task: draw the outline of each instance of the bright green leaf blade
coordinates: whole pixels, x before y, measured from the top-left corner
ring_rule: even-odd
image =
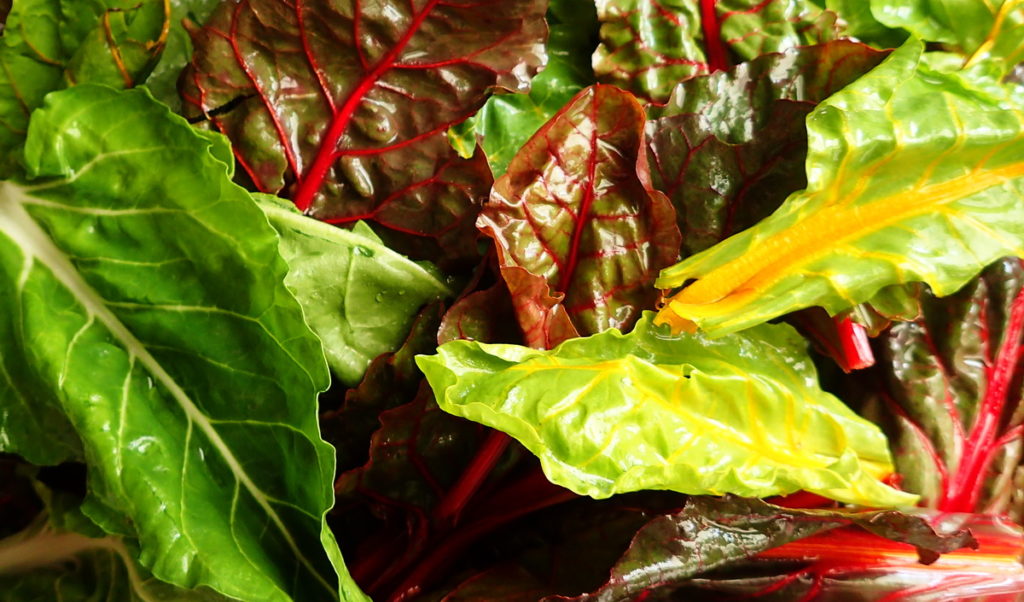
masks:
[[[90,84],[51,94],[32,118],[25,156],[32,184],[5,183],[0,194],[0,357],[8,380],[1,391],[0,438],[3,450],[19,453],[35,463],[54,462],[48,443],[30,428],[38,409],[64,415],[79,437],[90,478],[84,512],[105,530],[137,536],[141,562],[160,579],[184,587],[206,585],[228,595],[253,600],[330,600],[338,597],[338,583],[323,515],[332,504],[333,450],[319,437],[315,395],[328,384],[328,372],[319,341],[305,324],[298,304],[284,285],[286,266],[278,251],[278,238],[247,192],[231,182],[224,164],[210,153],[210,142],[142,90],[122,92]],[[343,595],[361,597],[341,564]]]
[[[868,300],[886,285],[925,281],[938,296],[950,295],[993,260],[1006,255],[1024,256],[1024,88],[1005,86],[977,72],[938,73],[920,63],[923,44],[913,41],[897,50],[880,66],[821,104],[808,118],[809,150],[807,162],[808,188],[791,196],[773,215],[749,229],[662,272],[656,286],[670,289],[692,282],[670,300],[658,318],[680,330],[696,325],[714,335],[740,330],[794,310],[817,305],[834,314]]]
[[[803,489],[846,502],[877,506],[912,505],[917,497],[891,489],[877,479],[893,471],[886,443],[879,429],[818,388],[816,374],[799,335],[787,325],[766,325],[741,335],[713,340],[699,334],[672,337],[652,326],[649,312],[630,335],[611,330],[594,336],[567,341],[551,352],[516,346],[454,341],[441,346],[437,355],[416,358],[444,410],[509,433],[539,457],[549,480],[577,492],[599,498],[639,489],[668,489],[691,494],[734,494],[756,497],[784,494]]]
[[[597,20],[593,3],[588,0],[554,0],[549,6],[547,17],[549,28],[547,45],[548,63],[540,73],[533,77],[529,94],[503,94],[492,96],[476,115],[451,130],[450,137],[462,156],[468,158],[472,156],[478,135],[483,137],[482,145],[495,178],[504,174],[511,159],[523,144],[545,123],[583,88],[595,82],[590,56],[597,43]]]
[[[968,66],[987,59],[1001,62],[1004,73],[1024,60],[1024,0],[870,0],[870,12],[882,23],[890,27],[902,28],[926,41],[941,42],[954,48],[969,58]]]
[[[378,238],[332,226],[302,215],[292,204],[270,195],[259,195],[261,207],[281,237],[280,250],[290,267],[285,281],[302,306],[307,322],[323,343],[328,362],[341,381],[349,387],[358,384],[371,360],[381,354],[395,350],[402,343],[417,312],[424,304],[453,293],[435,271],[413,262],[385,246]]]
[[[19,156],[17,151],[24,140],[30,113],[41,105],[47,92],[64,88],[70,83],[101,83],[119,87],[129,87],[141,81],[151,70],[163,47],[162,40],[167,19],[164,0],[95,0],[76,2],[56,0],[19,0],[13,4],[0,40],[0,171],[10,175]]]

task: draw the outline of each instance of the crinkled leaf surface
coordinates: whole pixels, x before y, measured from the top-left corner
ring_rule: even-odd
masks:
[[[940,296],[951,294],[999,256],[1024,253],[1020,240],[1024,237],[1024,161],[1024,88],[1003,85],[979,71],[939,73],[920,63],[923,45],[909,41],[877,68],[825,101],[809,117],[808,188],[791,196],[779,210],[755,226],[661,273],[656,285],[661,288],[687,287],[670,299],[658,318],[678,329],[696,325],[716,335],[739,330],[800,308],[818,305],[834,314],[867,300],[887,285],[924,281]]]
[[[349,580],[323,516],[332,503],[333,450],[321,440],[316,423],[316,395],[329,381],[321,347],[284,284],[286,266],[278,251],[277,236],[249,195],[230,181],[227,167],[210,152],[211,143],[143,91],[121,92],[90,84],[52,94],[33,117],[25,150],[30,183],[5,182],[0,200],[0,240],[2,375],[1,446],[41,465],[80,455],[89,465],[89,491],[83,511],[106,530],[139,539],[141,562],[159,579],[187,587],[206,585],[228,595],[250,599],[337,599],[336,567],[343,574],[342,595],[356,600],[362,596]],[[41,417],[61,416],[80,441],[81,454],[50,446]]]
[[[129,87],[143,80],[157,60],[163,47],[169,15],[165,0],[101,0],[73,3],[56,0],[20,0],[12,5],[0,42],[0,155],[0,167],[6,175],[10,175],[18,158],[17,151],[24,141],[30,113],[42,104],[43,97],[50,91],[65,88],[68,84],[90,82]]]
[[[351,386],[358,384],[371,360],[384,353],[394,351],[405,339],[417,311],[425,304],[452,293],[432,266],[415,263],[386,247],[365,225],[352,231],[341,229],[301,215],[291,205],[263,195],[260,206],[281,237],[280,250],[290,267],[285,281],[302,306],[307,322],[321,340],[329,364],[342,383]]]
[[[675,206],[685,255],[695,254],[770,215],[790,193],[806,187],[805,164],[807,140],[804,118],[817,104],[878,64],[886,54],[847,40],[764,55],[730,70],[693,78],[678,85],[665,106],[649,110],[647,149],[654,187],[666,193]]]
[[[1024,60],[1024,0],[870,0],[870,11],[878,21],[890,27],[904,29],[923,40],[941,42],[965,55],[969,65],[985,60],[998,61],[1006,72]]]
[[[327,221],[344,222],[366,219],[404,233],[442,238],[442,245],[460,241],[443,237],[463,226],[471,229],[474,212],[490,185],[485,157],[479,152],[469,160],[460,158],[447,142],[445,131],[479,110],[494,87],[525,92],[530,78],[544,62],[544,0],[419,0],[408,2],[309,1],[295,4],[281,0],[246,0],[220,4],[204,27],[194,33],[195,59],[182,78],[182,94],[194,115],[204,115],[232,140],[237,156],[260,191],[280,193],[293,199],[299,209]]]
[[[553,351],[456,341],[440,346],[437,356],[421,356],[416,359],[435,392],[442,409],[507,432],[539,457],[549,480],[579,493],[599,498],[640,489],[668,489],[686,493],[767,496],[803,489],[848,502],[879,506],[913,504],[915,497],[892,489],[876,480],[892,471],[886,443],[879,429],[818,388],[815,372],[801,338],[788,325],[763,326],[742,335],[711,340],[700,334],[674,337],[651,325],[650,314],[628,336],[612,330],[591,337],[567,341]]]
[[[921,494],[924,505],[943,508],[956,485],[964,479],[965,461],[980,434],[975,430],[990,395],[1003,395],[997,428],[990,435],[993,441],[1021,422],[1020,360],[1007,357],[1020,342],[1020,325],[1012,318],[1014,303],[1024,284],[1024,269],[1017,258],[998,261],[954,295],[940,299],[924,294],[922,315],[915,321],[896,323],[879,338],[880,360],[875,380],[861,379],[861,384],[876,384],[868,390],[877,402],[869,414],[892,436],[897,469],[905,476],[904,485],[908,490]],[[988,460],[991,476],[976,503],[977,511],[1005,513],[1018,503],[1015,485],[1023,450],[1019,437],[991,445],[996,455]],[[1015,329],[1017,340],[1008,340]]]
[[[550,29],[547,44],[548,62],[541,72],[532,79],[529,94],[501,94],[492,96],[478,113],[452,130],[450,134],[453,143],[464,157],[472,157],[478,135],[494,175],[498,177],[504,174],[511,159],[523,144],[551,117],[586,86],[595,83],[590,57],[597,43],[597,22],[593,2],[589,0],[554,0],[548,5],[547,21]]]
[[[612,86],[600,85],[587,88],[543,127],[515,156],[506,175],[497,181],[477,225],[495,240],[504,272],[519,268],[538,278],[541,297],[556,300],[550,307],[542,307],[526,296],[512,296],[529,346],[549,346],[548,327],[532,327],[539,314],[565,312],[579,334],[594,334],[609,328],[628,328],[639,316],[642,310],[653,307],[658,293],[650,286],[657,270],[672,263],[678,255],[679,235],[672,207],[663,194],[652,189],[643,146],[644,110],[630,94]],[[505,279],[514,295],[519,275],[511,272]]]
[[[835,17],[805,0],[720,0],[716,2],[700,2],[696,0],[597,0],[598,17],[601,22],[601,43],[594,55],[594,71],[600,80],[629,90],[644,99],[658,103],[665,102],[678,82],[709,72],[709,57],[729,49],[742,60],[749,60],[763,54],[835,39]],[[703,5],[714,8],[710,13],[701,12]],[[715,60],[728,61],[727,56]]]
[[[504,282],[498,282],[489,288],[472,292],[454,303],[444,316],[437,334],[437,343],[442,344],[452,340],[466,339],[492,343],[522,343],[522,332],[518,326],[511,296]]]
[[[938,554],[977,544],[965,529],[939,535],[925,518],[896,511],[848,512],[829,510],[798,510],[779,507],[758,500],[727,497],[723,499],[696,497],[690,499],[681,512],[656,517],[637,532],[629,548],[612,569],[608,582],[596,591],[573,599],[579,601],[610,601],[630,599],[642,593],[666,593],[677,589],[693,577],[720,569],[770,549],[842,526],[854,524],[884,538],[917,546],[922,557],[934,559]]]

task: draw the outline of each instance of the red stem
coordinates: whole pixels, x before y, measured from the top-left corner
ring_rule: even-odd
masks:
[[[487,438],[478,450],[476,455],[455,484],[447,493],[435,510],[434,517],[439,524],[455,524],[466,505],[482,484],[507,448],[511,440],[509,436],[500,431],[491,430]]]
[[[701,0],[700,4],[702,25],[709,68],[712,73],[730,68],[727,51],[721,36],[721,31],[716,10],[717,0]]]
[[[979,500],[985,479],[987,467],[998,448],[998,429],[1002,420],[1010,386],[1021,357],[1021,337],[1024,332],[1024,287],[1018,293],[1011,306],[1010,319],[993,368],[989,378],[989,383],[975,422],[965,443],[961,461],[939,506],[940,510],[955,512],[971,512]]]
[[[846,365],[844,368],[849,371],[867,368],[875,364],[875,359],[870,345],[870,341],[864,326],[853,321],[848,316],[841,318],[833,318],[837,331]]]
[[[467,523],[450,537],[432,548],[431,552],[400,584],[387,599],[391,602],[402,602],[410,599],[422,592],[432,578],[442,575],[443,569],[454,562],[463,551],[481,537],[520,517],[547,507],[575,499],[576,494],[550,483],[539,469],[487,498],[497,508],[489,514]],[[492,504],[480,504],[484,507]]]

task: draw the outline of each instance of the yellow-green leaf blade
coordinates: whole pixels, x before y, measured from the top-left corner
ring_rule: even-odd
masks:
[[[1024,253],[1024,89],[998,84],[994,77],[978,72],[937,73],[921,63],[922,43],[912,40],[865,77],[825,101],[809,117],[808,189],[793,194],[777,212],[761,223],[663,272],[656,285],[668,289],[692,283],[671,299],[658,317],[678,329],[696,325],[715,335],[736,331],[798,309],[818,305],[833,314],[865,301],[887,285],[925,281],[939,296],[954,292],[989,263],[1002,256]]]
[[[701,334],[672,337],[652,326],[649,313],[629,335],[610,330],[590,337],[570,340],[551,351],[457,340],[439,347],[438,355],[417,358],[443,410],[507,432],[538,456],[549,479],[578,493],[600,498],[641,489],[669,489],[692,494],[734,494],[757,497],[789,493],[803,489],[848,502],[878,506],[911,505],[916,498],[885,486],[878,480],[893,470],[882,432],[817,386],[816,374],[799,336],[788,326],[763,326],[742,335],[712,340]]]

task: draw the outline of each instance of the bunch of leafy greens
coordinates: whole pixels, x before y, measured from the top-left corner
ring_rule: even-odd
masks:
[[[0,8],[0,600],[609,600],[743,597],[996,597],[1024,591],[1024,398],[1024,2],[1017,0],[304,0],[14,0]]]

